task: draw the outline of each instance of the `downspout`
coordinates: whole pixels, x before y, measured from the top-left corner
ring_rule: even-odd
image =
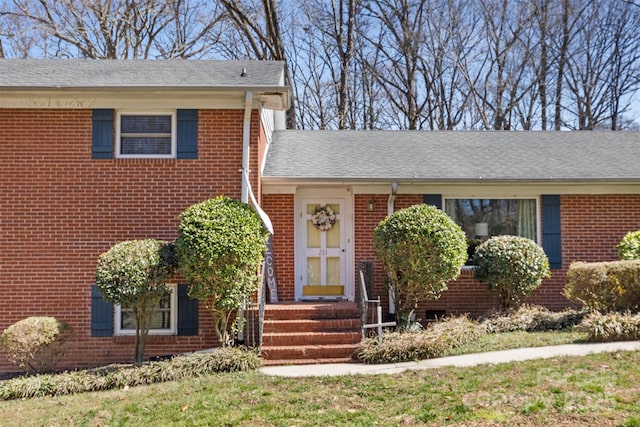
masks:
[[[398,183],[394,181],[391,184],[391,192],[388,199],[387,206],[388,215],[394,214],[395,208],[395,201],[397,193]],[[394,297],[393,292],[389,288],[389,313],[395,315],[395,308]]]
[[[242,167],[241,171],[242,175],[241,202],[245,203],[249,203],[249,186],[248,180],[250,169],[249,170],[250,154],[250,131],[252,107],[253,102],[252,101],[253,95],[251,91],[246,91],[243,127],[243,150]]]
[[[250,142],[250,131],[252,107],[253,104],[252,99],[253,95],[251,91],[247,91],[245,97],[245,104],[243,124],[243,153],[241,175],[241,203],[249,203],[249,180]],[[244,331],[242,327],[238,325],[237,332],[238,341],[243,342],[244,340]],[[241,307],[238,311],[239,325],[244,324],[244,309]]]

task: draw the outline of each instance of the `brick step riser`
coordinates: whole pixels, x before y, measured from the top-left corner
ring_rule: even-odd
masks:
[[[359,319],[332,319],[334,320],[313,321],[279,320],[281,321],[266,320],[264,324],[264,333],[284,333],[297,332],[301,333],[308,332],[354,332],[360,330],[361,324]]]
[[[303,310],[267,310],[265,313],[265,319],[272,320],[321,320],[344,319],[348,319],[359,318],[359,312],[351,310],[331,311]]]
[[[306,346],[284,347],[263,347],[263,357],[267,360],[281,360],[320,359],[350,358],[355,350],[356,346],[339,345],[341,346]]]
[[[358,344],[361,339],[361,333],[335,333],[297,334],[265,334],[263,337],[263,346],[285,346],[308,345],[313,345],[317,346],[341,344]]]

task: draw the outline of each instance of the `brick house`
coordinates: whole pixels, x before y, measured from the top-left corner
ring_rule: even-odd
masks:
[[[284,86],[282,62],[0,60],[0,157],[3,163],[0,178],[0,286],[3,296],[0,305],[0,330],[29,315],[51,315],[69,323],[76,333],[65,361],[67,368],[131,360],[133,339],[129,318],[117,309],[104,304],[93,286],[97,257],[119,241],[149,237],[170,240],[176,239],[179,214],[190,205],[221,194],[237,199],[248,198],[249,187],[242,182],[245,169],[252,188],[260,189],[259,169],[273,127],[283,126],[290,90]],[[146,355],[153,356],[196,350],[216,345],[208,311],[186,296],[186,285],[176,281],[171,297],[166,300],[153,336],[148,341]],[[10,369],[4,356],[0,353],[0,372]]]
[[[243,61],[110,61],[0,60],[0,243],[1,330],[28,315],[52,315],[71,324],[75,332],[64,367],[78,367],[130,360],[132,356],[131,324],[126,312],[103,302],[93,285],[97,256],[119,241],[149,237],[175,239],[179,214],[190,205],[221,194],[247,201],[252,194],[273,222],[273,284],[270,297],[280,303],[268,305],[265,338],[266,354],[273,359],[333,359],[347,357],[359,339],[356,301],[358,262],[374,261],[374,293],[388,303],[382,268],[375,263],[372,240],[374,227],[390,212],[417,203],[431,203],[447,211],[464,229],[470,239],[482,240],[493,234],[521,234],[535,239],[549,255],[554,274],[529,300],[558,310],[568,305],[561,294],[566,269],[573,260],[595,261],[616,259],[615,246],[627,231],[640,229],[640,132],[419,132],[389,131],[284,131],[284,115],[291,93],[283,83],[283,63]],[[186,285],[176,278],[173,293],[158,308],[156,328],[146,345],[146,356],[158,356],[216,346],[208,311],[186,295]],[[473,266],[468,266],[438,301],[424,301],[417,315],[423,319],[437,313],[482,315],[494,306],[486,287],[473,281]],[[331,230],[321,231],[311,223],[316,209],[329,205],[337,217]],[[0,372],[12,369],[0,351]]]
[[[274,245],[284,246],[295,240],[295,251],[280,255],[276,262],[280,287],[277,292],[287,300],[310,299],[334,295],[351,300],[357,290],[356,269],[359,261],[374,260],[373,231],[378,222],[395,210],[419,203],[430,203],[446,211],[464,230],[468,239],[479,241],[498,234],[524,235],[538,242],[549,257],[553,275],[527,301],[557,310],[566,308],[569,302],[561,295],[566,271],[572,261],[617,260],[616,246],[627,231],[640,229],[640,132],[427,132],[405,131],[275,131],[262,178],[263,207],[271,213],[285,208],[296,215],[275,216]],[[495,301],[484,285],[473,280],[473,267],[468,265],[437,301],[424,301],[417,311],[417,318],[426,319],[434,315],[468,313],[479,317],[495,307]],[[335,236],[323,237],[309,222],[315,208],[328,203],[341,213],[339,230],[329,231]],[[389,301],[384,286],[385,276],[380,265],[375,266],[375,295]],[[324,289],[315,285],[329,283],[344,285]]]

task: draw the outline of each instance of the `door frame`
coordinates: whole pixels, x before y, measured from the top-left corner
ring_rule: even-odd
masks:
[[[342,188],[300,188],[296,191],[295,200],[294,220],[295,240],[294,244],[295,258],[295,301],[347,299],[349,301],[355,301],[354,262],[355,264],[354,242],[353,194],[350,187]],[[307,223],[302,217],[306,211],[303,202],[308,199],[344,199],[344,213],[341,213],[341,231],[344,235],[345,240],[344,273],[345,280],[343,297],[303,296],[302,289],[303,285],[302,281],[306,271],[306,260],[304,243]]]

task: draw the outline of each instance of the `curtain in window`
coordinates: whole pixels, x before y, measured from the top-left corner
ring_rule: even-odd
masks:
[[[519,201],[517,225],[518,223],[518,235],[524,237],[528,238],[534,241],[537,241],[536,230],[536,199],[521,199]]]

